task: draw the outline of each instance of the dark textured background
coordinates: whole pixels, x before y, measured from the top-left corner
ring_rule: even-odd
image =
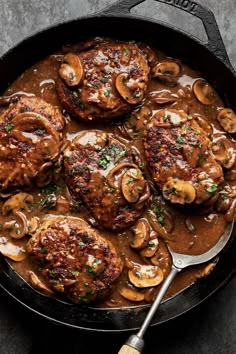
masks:
[[[236,276],[222,289],[208,300],[182,317],[168,324],[149,329],[145,337],[146,346],[143,354],[155,354],[159,353],[166,354],[236,354]],[[113,335],[102,333],[84,333],[70,331],[51,325],[20,308],[4,293],[0,290],[0,354],[81,354],[91,354],[95,352],[112,354],[117,352],[128,336],[122,333]],[[112,0],[0,0],[0,55],[27,36],[54,23],[86,15],[100,10],[116,1]],[[202,4],[209,7],[214,13],[232,65],[236,68],[236,0],[219,1],[215,0],[197,0]],[[161,19],[193,34],[201,39],[206,41],[206,36],[200,21],[171,7],[156,3],[152,0],[148,0],[131,11],[135,13]]]

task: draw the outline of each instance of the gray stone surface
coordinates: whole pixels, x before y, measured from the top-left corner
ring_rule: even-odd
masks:
[[[221,291],[214,295],[207,301],[181,318],[168,324],[154,328],[150,328],[145,338],[146,346],[143,354],[154,354],[158,353],[167,354],[236,354],[236,312],[235,308],[236,298],[236,281],[235,276]],[[97,352],[116,354],[127,337],[124,332],[113,336],[102,333],[94,333],[86,334],[70,331],[46,324],[36,317],[30,317],[0,290],[0,354],[35,354],[39,353],[62,354],[87,354],[94,353],[94,345]],[[29,35],[50,25],[70,19],[94,13],[115,2],[115,0],[0,0],[0,55]],[[193,34],[204,41],[206,37],[203,27],[200,21],[171,7],[148,0],[132,10],[133,13],[161,19]],[[199,0],[198,2],[210,8],[214,13],[232,65],[236,68],[236,0],[219,1],[213,0]]]

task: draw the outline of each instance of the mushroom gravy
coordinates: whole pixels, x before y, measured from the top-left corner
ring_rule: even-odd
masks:
[[[175,58],[169,58],[163,53],[157,50],[157,55],[160,63],[170,63],[169,68],[161,68],[157,75],[149,80],[146,97],[132,112],[115,121],[102,123],[92,122],[83,122],[75,119],[62,109],[55,89],[55,85],[64,52],[54,54],[37,63],[21,75],[6,91],[0,101],[4,102],[19,95],[36,96],[60,108],[66,119],[66,130],[65,145],[83,131],[94,129],[102,130],[108,133],[113,133],[119,140],[137,152],[140,168],[148,180],[151,192],[151,199],[141,218],[131,227],[123,231],[117,232],[99,228],[101,234],[113,243],[124,265],[124,269],[114,289],[107,300],[94,305],[100,307],[120,307],[141,305],[152,302],[162,283],[171,270],[171,259],[166,243],[176,252],[190,254],[199,254],[206,251],[215,244],[224,230],[226,223],[231,221],[234,215],[235,201],[235,168],[236,164],[235,141],[228,133],[234,133],[235,115],[230,109],[231,125],[224,111],[224,102],[199,73]],[[223,168],[225,180],[218,191],[216,183],[206,188],[210,198],[202,205],[195,206],[170,204],[155,187],[146,161],[143,143],[143,136],[145,127],[152,117],[162,109],[174,109],[187,113],[189,120],[196,119],[209,136],[212,141],[216,158]],[[63,170],[58,170],[58,179],[41,188],[35,187],[16,191],[29,194],[26,198],[9,201],[11,197],[6,194],[1,196],[1,211],[0,220],[2,233],[0,242],[0,250],[5,256],[9,256],[9,261],[14,269],[29,283],[29,269],[43,282],[39,269],[26,254],[25,247],[31,233],[36,230],[45,216],[52,215],[70,216],[83,218],[96,227],[98,227],[83,203],[73,203],[64,181]],[[210,272],[214,267],[217,259],[207,264],[189,268],[179,273],[167,292],[165,299],[170,298]],[[177,62],[182,71],[176,73],[172,64]],[[153,266],[161,270],[152,276]],[[39,292],[45,293],[45,289],[38,287]],[[197,158],[200,160],[204,157],[198,154]],[[0,113],[5,109],[1,106]],[[56,294],[51,296],[61,298]],[[22,232],[26,235],[21,238]]]

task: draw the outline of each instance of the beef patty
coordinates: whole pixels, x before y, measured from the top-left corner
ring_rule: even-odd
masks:
[[[21,97],[16,103],[12,103],[0,116],[0,191],[9,190],[24,186],[29,186],[33,181],[37,186],[42,186],[48,183],[52,180],[54,167],[59,160],[61,143],[63,138],[64,118],[58,109],[39,98],[35,97]]]
[[[71,143],[68,148],[64,151],[64,164],[65,168],[66,182],[72,194],[77,200],[81,199],[86,206],[90,211],[100,226],[117,231],[130,226],[142,215],[145,206],[150,194],[148,184],[144,177],[142,172],[136,164],[135,159],[131,149],[125,144],[116,139],[112,134],[97,130],[81,132]]]
[[[153,178],[157,185],[162,191],[164,197],[172,202],[181,204],[190,203],[200,204],[210,199],[217,192],[219,184],[223,182],[223,173],[221,165],[215,159],[211,148],[213,143],[209,139],[207,130],[200,126],[196,120],[182,111],[178,111],[173,109],[164,109],[157,112],[147,125],[144,135],[144,142],[146,158]]]
[[[58,292],[76,304],[84,303],[88,303],[101,300],[107,297],[112,289],[115,282],[118,278],[122,271],[123,266],[121,260],[118,256],[116,250],[112,244],[101,236],[98,231],[94,229],[81,219],[70,217],[50,217],[43,222],[41,226],[28,242],[28,254],[35,260],[37,267],[41,269],[41,273],[42,281],[55,292]]]
[[[111,120],[131,111],[132,108],[143,99],[146,91],[149,72],[149,65],[144,51],[140,49],[136,43],[132,43],[107,40],[99,40],[93,42],[94,46],[80,52],[68,53],[64,56],[59,72],[59,78],[56,84],[57,91],[62,105],[70,114],[79,119],[96,121]]]

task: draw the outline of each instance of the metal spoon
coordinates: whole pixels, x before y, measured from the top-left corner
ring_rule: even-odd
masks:
[[[217,243],[208,251],[200,255],[195,256],[176,253],[174,252],[168,247],[173,260],[172,269],[162,286],[146,317],[138,333],[130,336],[125,343],[121,348],[118,354],[137,354],[141,353],[144,347],[144,342],[143,337],[148,327],[166,292],[173,280],[177,273],[178,273],[183,269],[189,266],[195,265],[207,262],[213,258],[221,252],[227,243],[231,236],[234,224],[234,220],[232,223],[228,224],[224,232],[221,236]]]

